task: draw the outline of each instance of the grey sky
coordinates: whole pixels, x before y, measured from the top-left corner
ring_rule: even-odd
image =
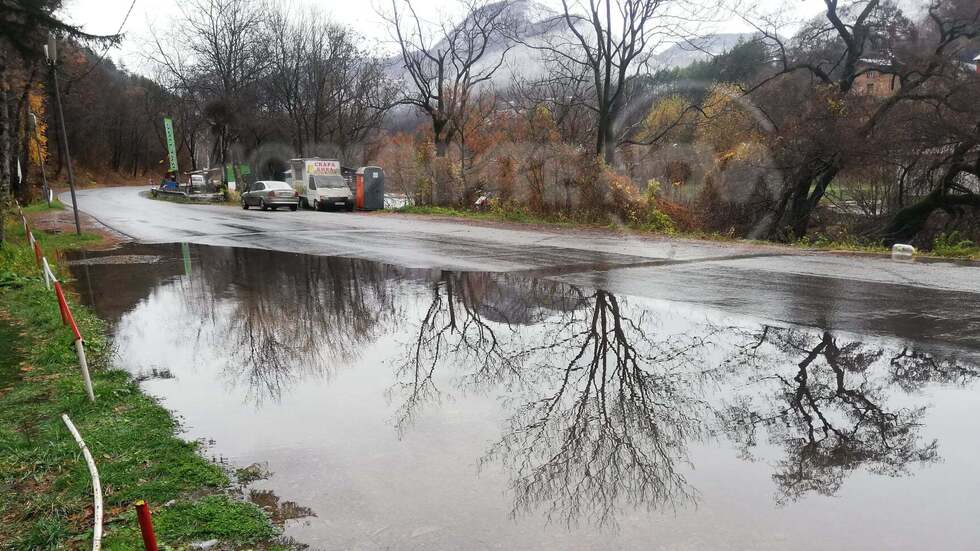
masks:
[[[108,52],[111,59],[139,72],[146,72],[142,56],[151,26],[161,31],[167,29],[174,18],[180,15],[179,0],[137,0],[123,30],[126,36],[122,44]],[[324,12],[333,20],[352,27],[365,37],[369,44],[380,50],[390,50],[390,42],[387,31],[375,8],[380,0],[281,0],[299,8],[314,7]],[[81,25],[90,33],[103,34],[116,33],[133,0],[67,0],[65,14],[71,22]],[[824,4],[818,0],[794,0],[790,2],[774,0],[744,3],[759,5],[759,10],[781,9],[789,11],[797,21],[802,21],[819,12]],[[461,3],[451,0],[412,0],[421,17],[437,20],[461,9]],[[740,32],[751,30],[734,15],[718,26],[718,32]],[[545,4],[557,3],[547,0],[543,0]]]

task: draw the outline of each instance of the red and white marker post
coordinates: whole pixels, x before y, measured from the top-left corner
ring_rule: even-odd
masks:
[[[74,344],[84,381],[86,392],[90,401],[95,403],[95,397],[86,358],[82,336],[69,308],[63,291],[60,282],[55,281],[54,286],[63,318],[63,322],[69,324],[74,336]]]

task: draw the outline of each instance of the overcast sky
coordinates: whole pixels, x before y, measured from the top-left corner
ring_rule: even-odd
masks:
[[[142,55],[151,26],[159,30],[167,30],[173,19],[180,15],[179,0],[134,0],[97,0],[66,0],[64,14],[70,22],[83,26],[87,32],[98,34],[111,34],[118,31],[131,4],[134,8],[122,28],[125,38],[121,45],[110,50],[109,58],[137,72],[147,72]],[[301,7],[314,6],[324,12],[333,20],[353,27],[367,39],[368,43],[378,49],[389,50],[391,46],[387,31],[375,8],[381,0],[280,0]],[[789,2],[778,0],[764,0],[753,3],[762,5],[762,9],[790,9],[794,19],[801,22],[818,13],[824,4],[819,0],[793,0]],[[412,0],[420,17],[436,20],[451,15],[460,9],[461,3],[451,0]],[[734,16],[719,26],[718,32],[745,32],[751,29]],[[561,5],[557,0],[545,0],[541,3]]]

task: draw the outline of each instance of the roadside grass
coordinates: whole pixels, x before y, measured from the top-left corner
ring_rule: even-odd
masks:
[[[143,393],[128,373],[110,368],[110,351],[103,322],[78,303],[70,305],[86,341],[97,404],[88,403],[80,377],[69,331],[62,323],[53,293],[46,289],[20,223],[7,225],[8,241],[0,250],[0,334],[4,342],[0,364],[0,541],[14,549],[58,549],[84,546],[91,540],[92,500],[90,477],[76,445],[59,417],[68,412],[94,455],[100,472],[106,508],[106,549],[139,549],[133,502],[144,498],[150,503],[161,541],[176,550],[197,539],[220,539],[224,545],[266,549],[281,549],[273,540],[277,533],[269,518],[258,507],[228,494],[230,481],[226,472],[197,453],[199,446],[176,437],[179,426],[169,412]],[[58,251],[97,243],[99,238],[92,235],[34,233],[50,262]]]
[[[851,236],[847,236],[840,238],[830,238],[820,234],[805,237],[791,245],[801,248],[813,250],[856,252],[883,254],[887,254],[890,249],[881,243]]]
[[[392,212],[408,214],[453,217],[489,221],[500,221],[533,224],[540,224],[564,226],[584,225],[562,216],[546,217],[531,214],[523,210],[515,209],[503,209],[483,211],[477,211],[438,206],[411,205],[392,209]]]
[[[578,221],[564,216],[546,217],[531,215],[523,211],[513,212],[501,209],[485,211],[477,211],[435,206],[407,206],[391,210],[400,213],[452,217],[490,221],[501,221],[569,227],[592,228],[604,228],[614,230],[627,230],[654,235],[721,242],[740,242],[771,246],[777,244],[769,241],[740,239],[724,233],[699,231],[683,232],[674,230],[668,217],[656,217],[644,224],[633,224],[627,225],[611,223],[605,225]],[[789,244],[798,248],[814,250],[887,253],[889,249],[882,245],[850,237],[843,239],[831,239],[821,235],[817,235]]]
[[[65,210],[65,205],[60,202],[58,198],[52,200],[50,208],[45,201],[34,202],[22,209],[26,213],[30,213],[43,212],[53,210]]]
[[[958,232],[955,231],[948,234],[944,233],[936,237],[933,244],[932,253],[937,256],[947,258],[970,259],[975,260],[980,259],[980,246],[964,237]]]
[[[484,211],[478,211],[438,206],[427,206],[414,205],[391,209],[390,212],[409,214],[462,218],[474,220],[528,224],[545,225],[570,228],[602,228],[614,230],[629,230],[652,234],[675,235],[668,218],[667,223],[661,218],[652,219],[640,224],[623,224],[614,222],[602,223],[577,219],[560,213],[552,215],[538,215],[519,208],[494,208]]]
[[[653,219],[644,224],[633,224],[627,225],[612,223],[606,225],[580,221],[561,215],[547,217],[530,214],[523,210],[495,209],[484,211],[475,211],[448,207],[415,205],[392,209],[387,212],[457,218],[495,222],[509,222],[581,228],[602,228],[619,231],[626,230],[653,235],[720,242],[739,242],[770,246],[781,245],[772,241],[740,239],[724,233],[699,231],[691,232],[674,231],[668,220]],[[879,254],[888,254],[891,250],[881,243],[852,236],[833,238],[818,234],[784,245],[806,250]],[[937,238],[932,250],[919,251],[918,256],[962,259],[969,260],[980,260],[980,246],[954,233],[948,236],[944,234]]]

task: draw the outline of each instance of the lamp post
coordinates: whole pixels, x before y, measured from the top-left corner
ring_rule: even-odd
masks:
[[[77,236],[81,234],[79,216],[77,206],[74,177],[70,154],[64,117],[60,95],[59,84],[56,66],[57,58],[56,39],[51,35],[48,45],[44,46],[44,52],[50,68],[53,82],[54,95],[60,126],[61,140],[65,157],[65,162],[67,167],[68,179],[72,201]]]
[[[50,209],[51,199],[51,195],[46,176],[44,153],[41,148],[40,132],[36,113],[30,112],[30,123],[34,131],[34,139],[36,146],[38,158],[40,165],[43,187],[43,191],[47,205]]]

